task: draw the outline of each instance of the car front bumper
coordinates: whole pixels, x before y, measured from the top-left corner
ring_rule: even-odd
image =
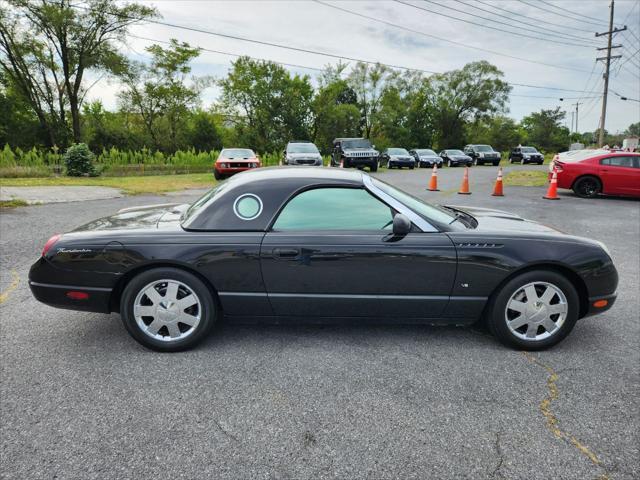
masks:
[[[415,160],[410,161],[402,160],[390,160],[388,163],[389,166],[400,167],[410,167],[415,166]]]
[[[251,167],[247,166],[237,167],[227,167],[223,168],[215,166],[215,170],[220,174],[225,175],[230,175],[244,171],[252,169],[258,168],[260,167]]]

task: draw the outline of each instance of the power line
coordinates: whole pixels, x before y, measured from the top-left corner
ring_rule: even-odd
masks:
[[[482,0],[474,0],[477,2],[493,8],[499,10],[512,14],[517,16],[518,19],[525,18],[538,22],[543,23],[554,26],[563,28],[567,28],[566,24],[560,24],[547,21],[549,20],[544,20],[524,15],[520,12],[515,11],[506,9],[489,3]],[[593,34],[593,30],[586,30],[572,27],[572,30],[577,31]]]
[[[509,17],[505,17],[501,14],[493,12],[484,8],[469,4],[461,0],[453,0],[464,5],[490,14],[495,16],[499,16],[503,18],[508,18],[509,20],[517,20],[518,24],[519,25],[535,26],[535,30],[529,29],[524,29],[530,31],[539,32],[542,30],[549,32],[553,32],[548,34],[554,36],[565,39],[584,41],[592,43],[593,46],[600,45],[594,40],[568,34],[562,32],[526,22],[521,19],[513,19]],[[491,20],[497,23],[512,26],[512,24],[496,20]]]
[[[527,34],[520,31],[503,30],[501,32],[520,37],[532,38],[536,40],[541,40],[545,42],[554,43],[560,45],[568,45],[574,47],[592,48],[594,45],[589,45],[559,41]],[[455,20],[495,31],[495,27],[481,23],[474,22],[469,20],[433,10],[415,5],[402,2],[406,5],[410,5],[421,10]],[[422,1],[466,15],[502,25],[513,26],[512,24],[474,14],[430,0],[422,0]],[[536,32],[540,32],[540,29],[536,30],[520,27],[520,30]],[[563,40],[576,40],[562,36]],[[577,40],[585,41],[583,38]],[[558,35],[549,34],[557,37]]]
[[[321,72],[325,70],[317,67],[312,67],[296,64],[276,61],[242,54],[239,54],[206,48],[196,45],[194,47],[206,52],[225,55],[236,57],[238,58],[245,57],[255,60],[262,61],[266,61],[289,67],[316,71]],[[171,45],[170,41],[154,39],[152,38],[128,34],[129,37],[162,44]]]
[[[493,30],[496,30],[492,26],[476,22],[433,10],[400,0],[394,0],[397,2],[424,11],[469,24]],[[582,44],[572,43],[555,40],[547,39],[543,37],[534,36],[518,32],[504,31],[504,33],[540,40],[556,44],[587,48],[593,48],[590,46]],[[492,21],[491,19],[484,17],[468,13],[455,8],[446,6],[430,0],[422,0],[423,2],[427,2],[438,6],[444,8],[482,19]]]
[[[542,7],[538,5],[529,3],[528,1],[522,0],[518,0],[519,2],[529,6],[530,7],[538,9],[564,18],[582,22],[586,24],[595,25],[601,27],[603,23],[596,23],[584,20],[577,18],[570,17],[565,14],[562,14]]]
[[[606,24],[606,23],[597,18],[587,16],[580,13],[573,12],[572,10],[569,10],[551,3],[545,0],[539,0],[540,2],[552,7],[568,13],[574,14],[574,15],[578,16],[598,22],[600,24]]]

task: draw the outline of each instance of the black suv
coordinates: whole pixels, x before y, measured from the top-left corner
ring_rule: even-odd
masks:
[[[490,162],[493,166],[498,166],[500,162],[500,153],[493,150],[493,148],[489,145],[475,144],[471,144],[464,147],[464,153],[472,158],[475,165],[482,165]]]
[[[364,138],[336,138],[333,142],[333,147],[331,161],[331,166],[338,166],[342,163],[345,168],[355,167],[358,168],[368,167],[372,173],[378,170],[378,160],[379,154],[369,140]]]
[[[538,165],[542,165],[544,161],[544,157],[542,153],[538,152],[535,147],[525,146],[516,147],[510,152],[509,159],[511,163],[518,162],[523,164],[530,163],[537,163]]]

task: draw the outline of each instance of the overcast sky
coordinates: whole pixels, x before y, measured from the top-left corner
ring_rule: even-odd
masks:
[[[603,61],[596,63],[595,58],[606,53],[596,51],[595,41],[604,46],[606,40],[594,38],[594,32],[606,32],[609,13],[609,0],[457,0],[345,1],[327,0],[323,2],[370,17],[364,18],[309,0],[155,0],[140,2],[157,7],[164,22],[336,55],[440,72],[461,68],[466,63],[483,59],[495,64],[504,72],[506,80],[513,83],[586,91],[582,93],[520,86],[513,86],[509,115],[518,120],[533,111],[560,106],[566,110],[575,109],[574,103],[579,100],[579,131],[595,130],[598,125],[601,105]],[[625,45],[614,52],[624,56],[613,63],[606,127],[611,132],[622,131],[631,123],[640,121],[640,103],[622,100],[610,91],[640,100],[640,7],[637,0],[616,0],[615,5],[615,22],[617,26],[627,25],[630,31],[616,36],[613,42]],[[153,24],[137,25],[131,31],[134,35],[164,41],[173,38],[208,49],[316,68],[339,61],[334,58]],[[225,77],[233,56],[204,51],[193,64],[193,74]],[[90,99],[100,98],[108,108],[115,108],[118,84],[102,81],[91,92]],[[132,38],[123,50],[128,56],[141,60],[147,58],[145,47],[154,42]],[[214,102],[219,92],[215,86],[203,94],[205,107]],[[287,66],[292,72],[310,75],[314,82],[318,71]],[[450,17],[457,17],[480,25],[470,24]],[[506,30],[518,31],[520,35],[507,34]],[[432,12],[411,7],[409,3]]]

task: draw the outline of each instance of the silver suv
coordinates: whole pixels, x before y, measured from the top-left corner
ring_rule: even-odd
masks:
[[[298,165],[321,166],[323,165],[322,157],[317,147],[312,142],[306,141],[292,141],[288,143],[284,152],[284,159],[283,163],[286,165]]]

